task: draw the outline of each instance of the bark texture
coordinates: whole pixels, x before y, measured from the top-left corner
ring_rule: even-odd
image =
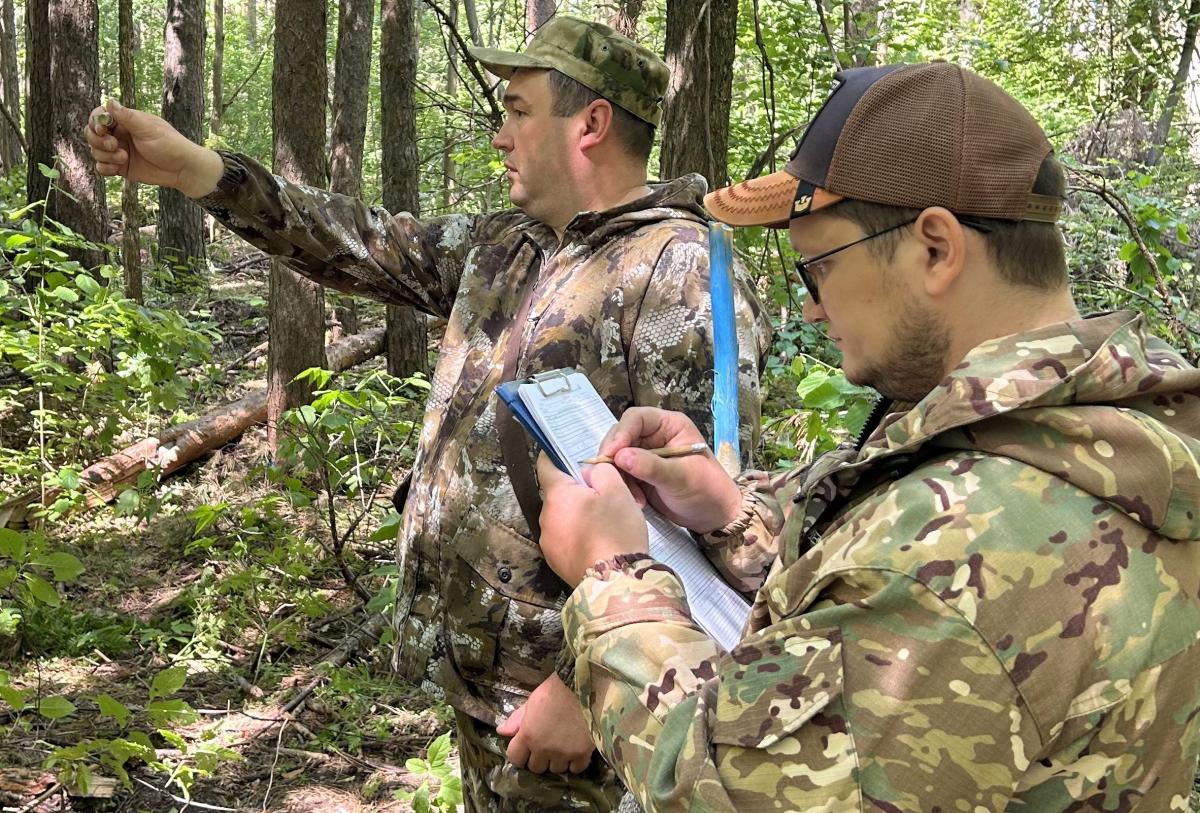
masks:
[[[195,142],[203,142],[205,39],[205,0],[167,0],[167,15],[165,24],[162,117],[184,136]],[[160,261],[180,268],[201,260],[205,257],[203,213],[193,202],[176,190],[161,186],[158,191],[159,209],[158,236]]]
[[[126,297],[140,303],[144,301],[140,237],[140,216],[138,202],[138,185],[126,179],[123,183],[121,208],[123,225],[121,249]],[[134,43],[133,0],[119,0],[118,19],[120,101],[123,106],[137,109]]]
[[[418,49],[416,3],[411,0],[381,0],[381,64],[389,67],[381,72],[381,111],[384,205],[389,211],[419,213],[419,159],[416,140],[415,84]],[[389,374],[405,377],[419,371],[428,374],[428,331],[425,317],[412,308],[389,306],[387,312]]]
[[[731,101],[732,71],[737,29],[737,0],[668,0],[665,45],[665,58],[672,74],[666,97],[662,125],[661,178],[674,178],[689,172],[697,172],[705,176],[711,188],[727,184],[728,121]]]
[[[371,75],[374,0],[345,0],[339,4],[338,35],[335,62],[334,92],[332,99],[333,126],[332,131],[330,189],[337,193],[358,197],[361,192],[362,158],[364,147]],[[341,330],[350,335],[358,331],[357,304],[352,296],[334,295],[336,311]]]
[[[96,0],[51,0],[48,10],[51,50],[50,80],[53,125],[52,148],[60,175],[55,187],[62,192],[50,195],[48,215],[98,245],[107,239],[107,209],[103,178],[95,172],[81,126],[99,99],[99,12]],[[95,267],[106,259],[102,250],[71,251],[87,267]]]
[[[49,16],[49,0],[27,0],[25,15],[26,27],[26,71],[28,92],[25,125],[27,149],[27,169],[26,190],[29,201],[38,201],[45,199],[50,181],[39,171],[39,164],[49,167],[54,163],[51,69],[51,54]]]
[[[20,81],[18,65],[18,41],[13,0],[1,0],[0,5],[0,101],[7,115],[0,117],[0,168],[6,175],[24,160],[22,138],[19,127],[21,113],[20,102]]]
[[[325,152],[327,77],[324,48],[312,45],[326,42],[326,5],[323,0],[278,0],[276,7],[274,62],[272,86],[273,172],[292,181],[318,187],[326,187]],[[273,260],[270,278],[269,305],[268,396],[268,439],[271,449],[276,448],[278,419],[284,410],[308,401],[312,387],[292,380],[305,369],[325,366],[323,289]]]

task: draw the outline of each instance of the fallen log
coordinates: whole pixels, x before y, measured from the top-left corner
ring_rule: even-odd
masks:
[[[265,422],[267,417],[267,392],[264,384],[262,389],[220,407],[195,420],[169,428],[157,436],[146,438],[84,469],[80,476],[82,488],[86,491],[85,507],[90,508],[111,502],[148,467],[157,468],[160,477],[166,477],[205,454],[228,443],[242,434],[252,425]],[[384,349],[384,327],[345,338],[326,346],[327,368],[334,372],[341,372],[379,355]],[[12,498],[0,505],[0,527],[19,529],[25,526],[34,503],[51,503],[61,492],[61,487],[46,490],[44,498],[39,490]]]

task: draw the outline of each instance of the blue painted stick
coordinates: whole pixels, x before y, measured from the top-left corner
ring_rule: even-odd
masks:
[[[715,378],[712,404],[713,422],[713,446],[718,460],[731,476],[736,475],[741,469],[738,430],[739,420],[738,397],[738,347],[734,313],[732,229],[727,224],[712,222],[709,231],[710,284],[713,317],[714,371]]]

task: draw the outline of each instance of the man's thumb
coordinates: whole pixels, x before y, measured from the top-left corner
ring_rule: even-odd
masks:
[[[526,708],[522,706],[518,708],[497,727],[497,733],[503,736],[515,736],[519,730],[521,722]]]
[[[629,447],[619,451],[615,456],[614,463],[616,467],[635,479],[657,487],[665,484],[663,480],[669,477],[663,460],[649,451],[634,447]]]

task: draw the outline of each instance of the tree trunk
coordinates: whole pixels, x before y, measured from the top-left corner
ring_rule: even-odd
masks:
[[[51,51],[49,21],[49,0],[26,0],[26,47],[27,107],[25,120],[27,152],[27,170],[26,189],[29,202],[40,201],[46,197],[50,181],[39,170],[39,164],[53,166],[54,147],[53,142],[54,129],[51,75]]]
[[[843,4],[844,24],[844,49],[849,56],[852,67],[866,67],[876,64],[875,41],[879,38],[881,16],[883,11],[881,0],[858,0],[858,2],[847,2]]]
[[[385,208],[393,212],[408,211],[415,215],[419,214],[419,160],[416,141],[415,83],[418,51],[416,4],[413,0],[381,0],[381,64],[389,67],[381,73],[381,107],[383,194]],[[428,373],[427,326],[424,315],[409,307],[389,306],[387,312],[388,347],[388,370],[393,376],[407,377],[416,372]]]
[[[20,100],[20,83],[17,54],[17,36],[13,0],[2,0],[0,7],[0,101],[9,115],[0,123],[0,169],[6,176],[24,160],[20,132],[12,124],[19,126],[21,113]]]
[[[660,172],[662,178],[674,178],[689,172],[698,172],[705,176],[711,189],[727,184],[728,123],[731,100],[732,70],[737,21],[737,0],[667,0],[665,59],[671,70],[671,81],[667,91],[662,126],[662,154]],[[696,133],[706,134],[705,138],[694,137]]]
[[[246,12],[247,22],[247,37],[249,46],[253,48],[257,46],[257,0],[247,0]]]
[[[618,0],[617,6],[611,15],[609,21],[609,25],[623,35],[632,39],[635,38],[637,25],[645,0]]]
[[[144,302],[140,239],[137,184],[126,179],[123,183],[121,208],[123,221],[122,238],[122,259],[126,297],[139,303]],[[133,0],[119,0],[118,19],[120,102],[125,107],[137,109],[134,46]]]
[[[453,160],[453,132],[451,126],[451,113],[447,110],[443,114],[443,176],[442,207],[446,210],[450,209],[453,199],[452,190],[457,181],[456,174],[456,165]],[[446,93],[448,99],[453,100],[458,93],[457,52],[452,46],[447,52]],[[458,20],[458,0],[449,0],[448,13],[452,27],[456,27]]]
[[[339,5],[339,16],[332,109],[333,117],[330,189],[336,193],[357,197],[361,194],[362,163],[371,77],[374,0],[344,0]],[[358,333],[357,300],[352,296],[334,295],[336,313],[342,330],[348,334]]]
[[[1200,0],[1192,0],[1187,11],[1185,30],[1179,64],[1170,86],[1163,109],[1152,136],[1151,145],[1146,161],[1149,166],[1156,166],[1161,159],[1170,131],[1175,112],[1187,83],[1194,51],[1196,50],[1198,29],[1200,29]]]
[[[187,138],[195,142],[203,142],[205,34],[205,0],[168,0],[165,32],[162,111],[163,118]],[[179,191],[161,186],[158,191],[159,207],[158,239],[160,260],[170,265],[187,266],[205,257],[203,213],[195,204]]]
[[[60,192],[50,197],[49,216],[69,227],[93,243],[101,244],[107,239],[107,209],[103,179],[94,169],[82,127],[99,98],[99,14],[96,0],[50,0],[48,18],[51,40],[51,98],[53,109],[53,149],[61,175],[55,185]],[[70,253],[88,268],[96,266],[105,261],[104,251],[96,249]]]
[[[528,33],[532,33],[543,24],[553,17],[556,11],[555,0],[526,0],[526,29]]]
[[[484,47],[484,42],[479,25],[476,4],[475,0],[464,0],[464,10],[466,15],[470,37],[473,45],[477,47]]]
[[[327,79],[324,44],[326,40],[326,5],[324,0],[279,0],[276,4],[272,104],[274,172],[292,181],[317,187],[326,187],[325,150]],[[270,343],[268,353],[268,444],[273,451],[277,446],[277,423],[284,410],[308,401],[312,387],[292,380],[305,369],[324,366],[324,304],[322,288],[273,260],[270,278],[269,307]]]
[[[225,43],[224,26],[224,0],[214,0],[214,47],[212,69],[212,98],[210,114],[210,132],[215,136],[220,134],[223,114],[223,70]]]

